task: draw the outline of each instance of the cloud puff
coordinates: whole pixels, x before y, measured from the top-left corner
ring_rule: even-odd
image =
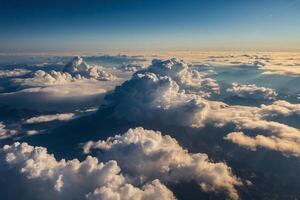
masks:
[[[121,170],[116,161],[109,161],[105,163],[99,162],[97,158],[89,156],[82,162],[76,159],[68,161],[64,160],[57,161],[53,154],[48,154],[47,149],[40,147],[35,147],[31,146],[26,143],[17,143],[10,145],[5,145],[1,150],[0,154],[2,159],[1,162],[6,164],[10,167],[6,170],[14,170],[21,176],[25,176],[29,182],[22,186],[31,192],[32,197],[40,199],[85,199],[96,200],[94,199],[109,200],[113,199],[128,200],[133,199],[144,200],[161,199],[174,200],[175,198],[170,190],[169,190],[157,180],[147,183],[140,188],[136,187],[129,183],[125,177],[121,174]],[[11,184],[17,184],[16,181]]]
[[[77,79],[75,78],[73,78],[71,74],[67,73],[63,73],[58,71],[52,70],[52,71],[48,73],[42,70],[39,70],[34,73],[32,78],[20,79],[15,79],[16,84],[17,83],[21,83],[21,85],[28,86],[43,86],[54,85],[65,84],[73,81]],[[77,78],[80,79],[80,77]]]
[[[259,87],[254,84],[242,85],[243,84],[232,83],[231,87],[227,89],[227,93],[228,92],[239,97],[244,98],[263,99],[275,99],[277,95],[276,91],[270,88],[263,87]]]
[[[0,70],[0,78],[3,78],[16,77],[25,75],[31,72],[30,70],[24,69],[12,69],[10,70]]]
[[[135,72],[139,70],[144,69],[142,68],[144,67],[139,64],[131,63],[133,64],[129,64],[121,66],[121,68],[123,71],[134,72]]]
[[[159,77],[165,77],[165,76],[169,77],[176,82],[179,86],[181,90],[185,90],[189,93],[197,93],[205,91],[208,92],[219,92],[219,87],[215,80],[210,78],[206,78],[207,74],[203,72],[200,72],[191,68],[188,64],[179,59],[173,58],[174,59],[167,60],[161,61],[163,60],[154,59],[149,67],[144,70],[139,71],[140,74],[147,73],[153,73]]]
[[[6,127],[4,123],[2,122],[0,122],[0,139],[5,139],[13,136],[17,134],[19,133],[15,130],[10,130],[6,129]]]
[[[263,113],[266,113],[273,116],[275,115],[279,115],[286,116],[296,115],[300,116],[300,104],[292,104],[288,102],[283,100],[278,100],[280,101],[275,101],[275,102],[269,105],[262,105],[261,107],[263,111]]]
[[[189,153],[179,145],[175,139],[167,135],[163,136],[160,132],[156,132],[151,130],[146,130],[142,128],[137,128],[135,129],[130,129],[124,134],[108,138],[106,141],[90,142],[86,143],[83,148],[85,153],[89,153],[93,149],[97,149],[104,153],[99,154],[100,158],[108,160],[112,159],[117,161],[126,174],[130,175],[135,180],[139,182],[152,181],[150,180],[159,179],[164,182],[173,183],[195,181],[200,185],[203,190],[208,191],[226,190],[232,199],[238,199],[238,195],[234,186],[241,184],[239,180],[232,173],[230,168],[224,163],[214,163],[209,160],[207,154],[195,153]]]
[[[73,58],[73,60],[66,65],[63,70],[66,73],[68,73],[72,75],[73,76],[78,77],[93,78],[99,80],[111,80],[115,79],[115,76],[106,72],[99,67],[97,66],[90,66],[86,63],[85,63],[81,57],[77,56],[78,57]]]
[[[225,139],[244,147],[254,150],[255,150],[259,147],[263,147],[272,150],[278,151],[283,153],[286,155],[300,156],[300,147],[299,142],[297,142],[290,140],[282,138],[274,137],[275,136],[267,137],[262,135],[258,135],[254,137],[251,137],[246,135],[242,132],[233,132],[228,134],[225,138]]]
[[[43,115],[26,119],[24,123],[28,124],[37,123],[47,122],[54,121],[64,121],[69,120],[74,118],[74,114],[72,113],[65,113],[61,114],[47,115]]]

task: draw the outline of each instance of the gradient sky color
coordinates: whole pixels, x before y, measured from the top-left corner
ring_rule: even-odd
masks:
[[[300,51],[300,0],[186,0],[97,0],[65,0],[28,0],[24,1],[16,0],[2,0],[0,8],[0,52],[72,51],[87,50],[103,51],[108,50],[240,50],[293,51]]]

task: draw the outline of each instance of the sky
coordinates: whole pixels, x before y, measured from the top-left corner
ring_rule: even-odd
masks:
[[[166,0],[162,1],[154,0],[68,0],[64,1],[60,0],[28,0],[24,1],[14,0],[1,0],[0,15],[0,52],[4,53],[11,52],[83,51],[132,50],[248,50],[275,51],[300,51],[300,0],[254,0],[250,1],[232,0],[187,0],[183,1],[177,0]]]

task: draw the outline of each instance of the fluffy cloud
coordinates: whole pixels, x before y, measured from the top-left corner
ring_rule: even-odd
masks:
[[[134,74],[131,79],[125,82],[120,86],[116,87],[113,93],[106,96],[109,105],[115,107],[113,115],[133,121],[161,119],[167,124],[172,123],[190,126],[198,122],[194,120],[196,115],[206,107],[206,101],[200,97],[206,96],[219,90],[218,86],[213,80],[208,78],[203,74],[195,70],[193,70],[185,63],[177,59],[165,60],[167,61],[154,60],[151,66],[144,70],[139,71]],[[172,117],[173,121],[169,121],[170,117]]]
[[[67,73],[63,73],[58,71],[52,70],[52,71],[48,73],[42,70],[39,70],[34,73],[32,78],[22,79],[16,79],[15,81],[16,83],[20,83],[25,86],[43,86],[54,85],[65,84],[73,81],[77,79],[75,78],[73,78],[71,74]],[[80,77],[77,78],[80,79]]]
[[[30,118],[25,120],[25,123],[29,124],[36,123],[46,122],[55,121],[64,121],[69,120],[74,118],[74,114],[72,113],[65,113],[61,114],[47,115],[43,115],[35,117]]]
[[[93,78],[99,80],[112,80],[116,78],[113,75],[106,72],[99,67],[97,66],[90,66],[86,63],[85,63],[81,57],[77,56],[69,63],[64,67],[63,71],[72,75],[73,76],[78,77]]]
[[[254,150],[255,150],[259,147],[263,147],[269,149],[281,152],[286,155],[300,156],[300,148],[299,141],[296,142],[288,139],[275,137],[274,136],[268,137],[262,135],[258,135],[254,137],[251,137],[246,135],[242,132],[233,132],[228,134],[225,138],[225,139],[244,147]]]
[[[287,116],[296,115],[300,116],[300,104],[292,104],[288,102],[283,100],[280,100],[273,103],[274,104],[266,105],[262,105],[261,107],[263,111],[263,113],[266,113],[270,115],[278,115]]]
[[[32,191],[31,195],[35,198],[44,199],[89,199],[93,200],[97,199],[106,200],[116,199],[123,200],[132,200],[130,199],[146,200],[161,199],[174,200],[175,198],[170,190],[169,190],[157,180],[147,183],[140,188],[136,187],[129,183],[125,177],[121,174],[121,170],[116,161],[109,161],[105,163],[99,162],[97,158],[89,156],[82,162],[76,159],[68,161],[64,160],[57,161],[53,154],[48,154],[47,149],[40,147],[35,147],[31,146],[26,143],[17,143],[10,145],[5,145],[1,150],[0,154],[3,162],[8,165],[10,170],[14,170],[21,176],[25,176],[29,182],[23,186],[28,190]]]
[[[268,118],[279,115],[284,116],[288,116],[294,114],[298,114],[294,108],[300,106],[297,104],[291,104],[287,102],[283,101],[277,101],[270,105],[262,105],[260,108],[254,107],[232,106],[215,112],[206,120],[211,120],[210,123],[214,123],[220,126],[230,123],[234,124],[238,130],[255,130],[259,131],[264,132],[265,135],[259,135],[252,137],[246,135],[240,132],[234,132],[227,135],[225,139],[232,141],[232,142],[251,149],[255,149],[258,147],[262,147],[277,151],[287,155],[299,156],[300,151],[300,130],[296,128],[274,121],[270,121],[264,118]]]
[[[129,64],[121,66],[121,68],[123,71],[134,72],[138,71],[139,70],[143,69],[143,66],[139,65],[141,64],[137,64],[131,63],[133,64]]]
[[[207,77],[207,73],[202,73],[198,71],[193,69],[186,63],[178,59],[174,58],[172,59],[163,61],[161,60],[154,59],[149,67],[144,70],[138,72],[139,74],[148,73],[152,73],[160,77],[169,77],[176,82],[179,86],[181,90],[185,90],[190,93],[197,93],[205,91],[206,92],[219,92],[219,87],[215,80]]]
[[[25,75],[31,72],[30,70],[24,69],[14,69],[10,70],[0,70],[0,78],[16,77]]]
[[[24,86],[45,86],[58,85],[69,84],[73,82],[83,82],[88,80],[109,81],[117,79],[115,76],[109,73],[104,71],[101,67],[97,66],[91,66],[85,63],[81,57],[75,57],[64,67],[63,72],[53,70],[48,72],[41,70],[36,71],[31,78],[21,79],[15,79],[15,82],[20,84]]]
[[[83,108],[99,106],[104,100],[104,96],[106,92],[113,89],[118,82],[113,81],[108,83],[104,83],[104,81],[86,80],[81,81],[76,81],[69,84],[65,84],[42,86],[35,86],[19,90],[14,92],[4,93],[0,93],[0,103],[3,105],[10,106],[16,108],[21,108],[37,110],[57,111],[62,112],[72,112],[79,108]]]
[[[227,89],[227,93],[228,92],[239,97],[244,98],[263,99],[275,99],[277,95],[276,91],[272,90],[274,89],[263,87],[259,87],[254,84],[243,85],[235,83],[233,83],[230,88]]]
[[[156,132],[151,130],[146,130],[142,128],[137,128],[135,129],[129,129],[124,135],[118,135],[109,138],[105,141],[89,142],[84,145],[84,152],[88,153],[93,149],[101,150],[99,157],[106,160],[112,159],[117,161],[126,174],[130,175],[133,180],[140,182],[150,181],[155,179],[159,179],[164,182],[173,183],[195,181],[200,185],[203,190],[208,191],[226,190],[232,199],[238,199],[238,195],[234,186],[240,184],[240,182],[232,173],[230,168],[224,163],[214,163],[209,160],[207,154],[195,153],[193,154],[182,148],[175,139],[167,135],[163,136],[160,132]]]

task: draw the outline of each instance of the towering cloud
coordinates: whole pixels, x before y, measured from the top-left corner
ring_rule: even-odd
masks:
[[[128,120],[136,121],[151,120],[157,119],[162,120],[167,124],[173,123],[180,124],[184,126],[198,126],[198,120],[196,120],[195,116],[207,107],[207,103],[202,97],[218,91],[218,85],[212,79],[208,79],[205,75],[195,70],[193,70],[185,63],[177,59],[173,59],[165,61],[154,60],[150,66],[147,69],[136,72],[131,79],[125,82],[120,86],[116,87],[115,91],[106,97],[110,106],[114,107],[114,111],[113,115],[120,118],[124,118]],[[169,120],[171,116],[173,120]]]

